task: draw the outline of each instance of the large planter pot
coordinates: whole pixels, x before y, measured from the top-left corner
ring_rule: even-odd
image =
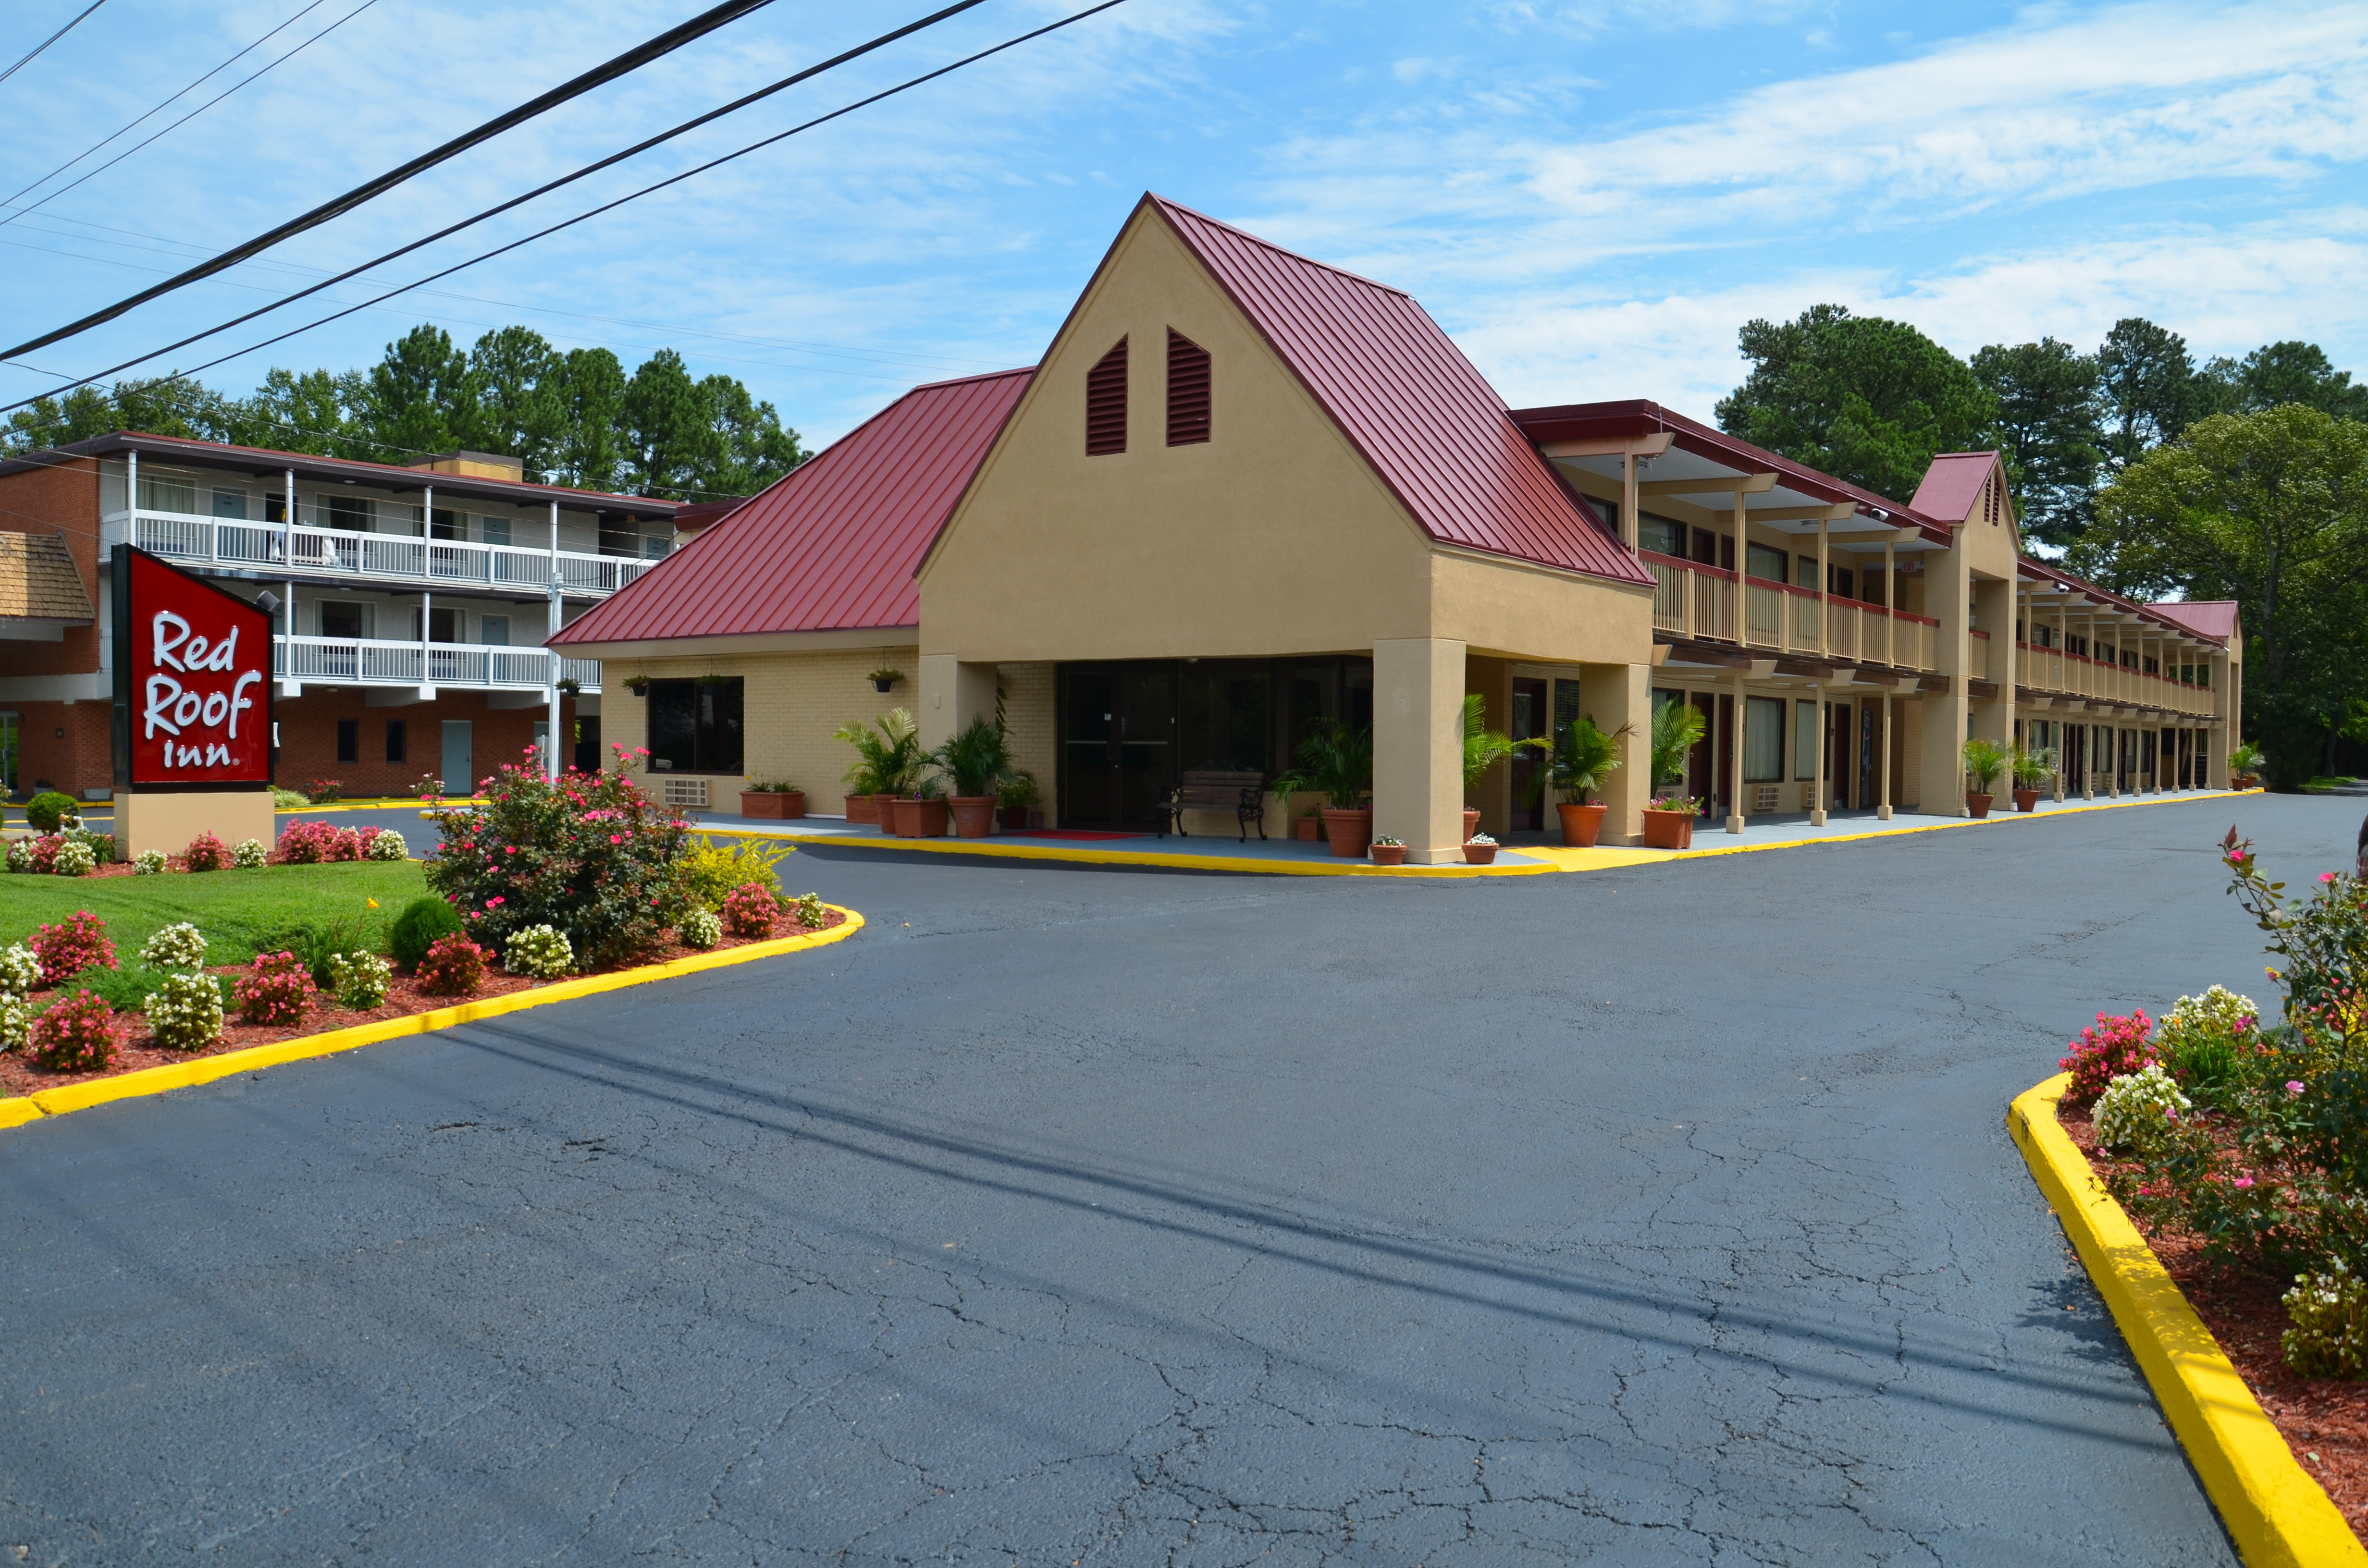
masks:
[[[1372,864],[1379,866],[1400,866],[1405,863],[1407,850],[1404,845],[1394,846],[1371,845],[1369,849]]]
[[[1294,841],[1315,843],[1322,836],[1322,824],[1318,818],[1312,816],[1303,816],[1293,820],[1292,835]]]
[[[803,791],[741,791],[741,815],[753,819],[792,820],[804,818],[806,810],[806,798]]]
[[[999,807],[998,813],[1000,824],[1006,833],[1017,833],[1026,831],[1029,825],[1030,808],[1024,806]]]
[[[1466,808],[1463,812],[1463,841],[1467,843],[1477,834],[1481,813],[1477,809]]]
[[[875,811],[874,820],[884,835],[894,835],[896,830],[895,808],[899,798],[894,793],[874,793],[871,798]]]
[[[1371,808],[1336,809],[1326,807],[1322,812],[1322,819],[1332,854],[1339,858],[1360,858],[1365,855],[1372,835],[1372,812]]]
[[[948,803],[944,799],[929,800],[899,799],[893,804],[895,835],[900,837],[919,838],[943,836],[947,830],[949,816]]]
[[[995,796],[953,797],[949,803],[955,835],[965,838],[983,838],[990,835],[995,809]]]
[[[1994,797],[1989,794],[1968,792],[1965,798],[1969,815],[1976,820],[1987,817]]]
[[[1468,840],[1462,847],[1466,864],[1484,866],[1493,864],[1499,846],[1494,844],[1481,845],[1471,844]]]
[[[1587,804],[1561,803],[1557,805],[1565,846],[1592,847],[1597,845],[1607,806],[1600,802]]]
[[[877,824],[879,821],[876,798],[870,795],[849,795],[845,798],[845,820],[850,824]]]
[[[2041,792],[2035,789],[2017,788],[2012,791],[2016,809],[2020,812],[2028,813],[2034,812]]]
[[[1648,847],[1679,850],[1690,848],[1695,816],[1693,812],[1646,810],[1642,812],[1644,845]]]

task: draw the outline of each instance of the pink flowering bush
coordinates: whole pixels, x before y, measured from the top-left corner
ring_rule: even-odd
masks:
[[[734,890],[724,901],[720,914],[725,927],[734,936],[753,940],[770,937],[779,910],[778,900],[773,891],[753,881]]]
[[[462,934],[455,933],[434,941],[417,966],[416,972],[421,990],[433,995],[461,996],[472,994],[482,986],[487,971],[488,951]]]
[[[230,852],[219,837],[210,832],[201,832],[187,846],[184,857],[186,869],[190,872],[205,872],[227,869],[231,862]]]
[[[58,851],[70,840],[62,833],[50,833],[15,841],[9,846],[7,864],[10,870],[43,875],[54,874]]]
[[[546,924],[564,935],[582,967],[592,971],[656,948],[685,906],[679,866],[686,848],[688,823],[653,801],[620,771],[565,771],[555,782],[545,778],[529,756],[527,766],[507,766],[479,785],[480,803],[435,811],[443,844],[425,868],[428,885],[464,916],[471,936],[487,947],[503,948],[514,932]]]
[[[309,864],[362,860],[366,853],[359,832],[320,822],[300,822],[290,824],[280,835],[276,858],[285,864]]]
[[[33,1020],[27,1052],[37,1064],[54,1073],[97,1072],[110,1065],[122,1046],[126,1032],[108,1004],[97,994],[85,990],[56,1002]]]
[[[2126,1017],[2098,1014],[2097,1024],[2084,1028],[2057,1065],[2073,1075],[2065,1099],[2078,1104],[2092,1102],[2114,1078],[2135,1073],[2157,1061],[2151,1038],[2153,1024],[2141,1008]]]
[[[54,986],[89,967],[120,968],[113,943],[106,935],[105,922],[88,911],[77,911],[62,922],[40,926],[28,944],[40,963],[44,982]]]
[[[305,962],[289,950],[256,955],[248,971],[235,979],[232,989],[244,1017],[251,1024],[275,1026],[299,1024],[313,1003],[316,988]]]

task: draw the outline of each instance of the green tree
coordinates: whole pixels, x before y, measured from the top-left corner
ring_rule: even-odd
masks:
[[[615,492],[624,485],[627,450],[624,436],[624,407],[628,378],[615,353],[606,348],[571,349],[552,371],[553,391],[562,433],[554,453],[552,481],[587,489]]]
[[[795,430],[783,428],[772,403],[756,401],[738,380],[719,375],[707,378],[700,383],[712,409],[712,423],[722,447],[722,460],[700,488],[722,495],[750,495],[765,488],[807,459]]]
[[[370,437],[391,449],[380,460],[402,461],[404,453],[423,454],[461,448],[477,433],[479,420],[468,355],[455,347],[445,330],[425,323],[388,346],[383,358],[369,371],[359,420]]]
[[[481,450],[520,458],[528,481],[543,483],[558,464],[567,433],[568,412],[562,393],[561,359],[542,335],[528,328],[515,325],[485,333],[470,350],[468,370],[476,424],[469,443]]]
[[[2089,524],[2102,457],[2103,434],[2099,409],[2100,368],[2096,359],[2051,336],[2032,344],[1987,346],[1970,362],[1975,376],[1998,401],[1999,426],[2026,535],[2060,549],[2072,545]]]
[[[324,369],[301,373],[275,366],[252,395],[231,404],[226,438],[238,444],[330,457],[384,461],[392,458],[369,443],[357,418],[368,388],[364,375],[356,369],[336,374]]]
[[[74,389],[61,399],[43,398],[10,415],[4,443],[11,450],[31,450],[63,445],[124,430],[203,440],[224,440],[231,405],[222,395],[192,379],[164,377],[122,381],[111,390],[90,386]]]
[[[2260,413],[2212,415],[2130,463],[2098,498],[2096,521],[2071,554],[2072,568],[2115,590],[2138,597],[2233,598],[2238,602],[2247,631],[2245,708],[2266,750],[2272,787],[2291,788],[2315,770],[2332,722],[2344,715],[2362,678],[2362,605],[2368,589],[2368,426],[2295,403]]]
[[[2106,426],[2103,446],[2107,467],[2116,473],[2163,443],[2175,439],[2193,418],[2212,410],[2183,337],[2143,318],[2123,318],[2112,328],[2098,353]]]
[[[2240,361],[2223,357],[2212,360],[2201,374],[2206,397],[2218,412],[2260,412],[2287,403],[2299,403],[2339,417],[2368,420],[2368,385],[2353,385],[2351,374],[2335,370],[2324,350],[2315,344],[2292,340],[2262,346]]]
[[[636,370],[623,394],[622,415],[629,482],[646,492],[693,499],[754,494],[804,460],[794,431],[783,430],[772,404],[756,402],[738,380],[717,374],[694,382],[678,353],[662,348]]]
[[[1784,324],[1756,318],[1739,331],[1742,352],[1754,365],[1743,384],[1715,406],[1719,426],[1728,432],[1886,496],[1912,496],[1933,456],[1943,451],[1998,446],[1998,400],[1954,355],[1906,323],[1854,315],[1839,305],[1819,304]]]

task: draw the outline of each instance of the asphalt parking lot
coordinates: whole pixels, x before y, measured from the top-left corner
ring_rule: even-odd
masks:
[[[2226,1537],[2002,1129],[2007,1100],[2045,1075],[2080,1023],[2219,983],[2260,994],[2262,956],[2212,853],[2234,814],[2288,881],[2351,864],[2357,801],[2185,802],[1583,875],[1452,882],[1207,876],[800,852],[784,880],[864,911],[870,928],[838,946],[595,997],[0,1133],[0,1562],[1670,1563],[2234,1563]]]

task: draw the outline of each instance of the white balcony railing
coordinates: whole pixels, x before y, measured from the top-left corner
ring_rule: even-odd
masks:
[[[415,642],[274,635],[274,676],[279,679],[353,685],[452,687],[479,689],[546,689],[552,677],[550,653],[540,648]],[[600,665],[598,660],[561,659],[558,677],[578,681],[582,692],[594,693],[599,690]]]
[[[109,539],[125,537],[143,551],[176,561],[434,587],[440,585],[512,588],[530,593],[546,592],[555,565],[565,594],[602,597],[622,588],[656,562],[652,561],[465,542],[399,535],[321,529],[142,510],[130,515],[128,535],[123,533],[124,513],[109,518]]]

